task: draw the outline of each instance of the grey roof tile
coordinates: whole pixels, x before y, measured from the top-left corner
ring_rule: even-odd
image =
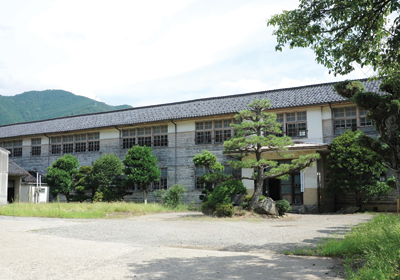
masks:
[[[18,165],[11,160],[9,160],[8,165],[8,174],[10,175],[21,176],[28,175],[28,172]]]
[[[327,83],[298,87],[235,95],[194,100],[151,106],[140,107],[116,111],[107,112],[65,117],[47,120],[0,126],[0,138],[6,138],[42,134],[47,134],[81,130],[120,126],[131,125],[161,121],[165,121],[198,117],[203,117],[216,115],[233,114],[241,110],[246,109],[248,104],[255,99],[269,99],[271,102],[271,109],[275,109],[315,105],[331,102],[333,103],[346,101],[346,99],[338,95],[333,89],[334,83]],[[365,84],[367,91],[378,91],[380,81],[373,81],[369,82],[365,79],[360,81]]]

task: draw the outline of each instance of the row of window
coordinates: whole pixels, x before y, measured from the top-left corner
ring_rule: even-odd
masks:
[[[360,109],[355,106],[350,107],[336,108],[333,109],[334,125],[334,131],[335,135],[339,135],[343,133],[348,130],[355,131],[358,129],[366,133],[372,133],[376,131],[371,120],[367,116],[367,111]]]
[[[122,149],[128,149],[135,145],[153,147],[163,147],[168,146],[168,125],[161,125],[163,126],[143,127],[138,128],[126,129],[122,130]]]
[[[99,132],[89,133],[51,137],[50,153],[54,155],[70,153],[80,153],[96,151],[100,151]],[[135,145],[154,147],[168,147],[168,128],[166,124],[161,126],[143,127],[122,130],[122,149],[128,149]],[[366,111],[360,109],[355,106],[350,107],[333,108],[334,128],[335,135],[340,135],[349,129],[353,131],[358,129],[367,133],[376,132],[371,120],[367,118]],[[230,125],[234,123],[234,119],[225,119],[223,120],[214,120],[198,122],[195,123],[195,144],[220,144],[229,139],[236,133]],[[277,113],[277,120],[282,126],[282,135],[286,135],[294,138],[307,137],[307,115],[305,110],[300,112],[282,113]],[[15,140],[0,142],[0,146],[10,151],[12,157],[22,157],[22,140]],[[31,155],[40,157],[42,150],[40,138],[33,138],[31,141]]]

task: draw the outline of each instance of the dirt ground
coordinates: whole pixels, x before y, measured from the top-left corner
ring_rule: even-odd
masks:
[[[282,251],[299,246],[308,246],[316,244],[326,237],[343,235],[351,226],[370,220],[370,215],[295,215],[282,219],[216,219],[206,218],[200,213],[170,213],[120,219],[76,220],[37,218],[0,217],[0,279],[203,279],[343,279],[339,260],[327,258],[285,256]]]

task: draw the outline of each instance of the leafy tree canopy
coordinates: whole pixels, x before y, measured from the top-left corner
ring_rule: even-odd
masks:
[[[78,172],[79,162],[77,158],[69,154],[66,154],[56,160],[51,166],[47,168],[46,180],[47,184],[51,187],[51,191],[53,195],[62,194],[66,196],[67,202],[70,202],[70,194],[73,190],[76,182],[75,180],[75,176]]]
[[[123,175],[124,166],[118,156],[116,155],[105,154],[98,159],[94,161],[92,169],[90,175],[90,180],[92,184],[98,188],[97,191],[102,193],[102,200],[109,201],[122,199],[124,193],[121,193],[117,190],[119,186],[117,182],[121,175]]]
[[[253,209],[258,201],[262,193],[263,183],[265,179],[278,177],[283,178],[294,171],[304,169],[309,166],[319,158],[319,153],[305,155],[293,160],[287,164],[278,164],[278,161],[266,159],[263,155],[268,152],[275,152],[284,159],[293,156],[286,152],[288,147],[294,145],[293,140],[287,136],[280,137],[276,135],[282,133],[279,123],[276,122],[276,114],[266,112],[271,105],[269,100],[255,100],[248,105],[249,109],[241,111],[234,117],[238,123],[232,125],[236,132],[235,136],[231,139],[224,142],[224,153],[237,157],[241,161],[230,161],[229,164],[234,168],[246,168],[253,169],[255,173],[250,177],[241,177],[244,179],[255,180],[253,196],[249,204],[249,208]],[[253,158],[242,159],[249,155],[253,155]]]
[[[400,70],[400,18],[398,13],[400,9],[400,2],[396,0],[354,0],[350,1],[336,0],[300,0],[299,6],[296,10],[285,11],[270,18],[267,23],[277,28],[273,33],[277,38],[276,50],[280,50],[288,44],[290,48],[297,47],[309,47],[316,53],[316,60],[335,74],[347,74],[354,70],[353,62],[359,63],[361,67],[369,65],[379,72],[379,76],[391,74]]]
[[[380,182],[380,176],[386,173],[387,170],[382,163],[378,154],[362,146],[357,143],[357,138],[364,134],[360,131],[354,132],[349,131],[334,139],[330,147],[331,151],[328,157],[329,164],[328,167],[329,172],[328,177],[330,181],[327,189],[334,193],[352,192],[356,195],[357,201],[357,205],[361,208],[362,204],[368,202],[371,198],[375,198],[381,195],[389,194],[392,189],[388,183],[392,179],[388,179],[384,182]]]
[[[124,158],[123,163],[125,166],[124,172],[126,175],[125,184],[132,186],[136,185],[142,189],[144,197],[144,202],[147,203],[146,193],[151,183],[159,180],[161,173],[158,167],[158,161],[157,157],[153,155],[151,147],[141,146],[133,146],[127,153]]]

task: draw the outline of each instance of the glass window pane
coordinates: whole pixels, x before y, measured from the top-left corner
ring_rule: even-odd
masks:
[[[223,123],[222,120],[217,120],[219,121],[215,121],[215,129],[222,128],[223,127]]]
[[[356,117],[356,107],[346,107],[346,117]]]
[[[296,114],[294,113],[288,113],[287,112],[286,117],[287,122],[292,122],[296,121]]]
[[[343,118],[344,116],[344,108],[336,108],[332,111],[334,111],[334,118]]]
[[[297,115],[297,121],[305,121],[307,119],[306,114],[306,112],[298,112]]]
[[[212,121],[206,121],[208,122],[204,122],[204,125],[205,129],[212,129]]]

